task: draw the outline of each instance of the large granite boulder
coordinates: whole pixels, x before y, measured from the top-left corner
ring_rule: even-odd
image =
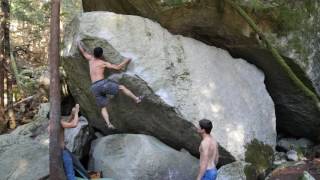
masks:
[[[124,132],[150,134],[171,146],[177,149],[185,148],[193,154],[197,155],[200,138],[197,134],[195,126],[201,118],[212,119],[214,124],[213,133],[222,147],[237,159],[244,159],[245,145],[256,139],[274,148],[276,137],[274,105],[265,88],[263,72],[241,59],[234,59],[225,51],[182,36],[174,36],[158,24],[144,18],[133,16],[118,15],[113,13],[94,12],[92,13],[85,13],[76,18],[66,30],[63,66],[66,72],[69,86],[72,94],[94,127],[104,131],[105,125],[95,104],[95,100],[90,91],[90,79],[87,61],[80,55],[75,41],[81,39],[90,50],[97,46],[104,47],[105,57],[113,63],[119,63],[124,56],[131,57],[133,61],[125,74],[120,74],[120,83],[125,85],[135,93],[147,95],[140,105],[135,105],[133,101],[123,95],[116,96],[110,104],[109,108],[111,120],[118,129]],[[227,154],[222,152],[222,157]]]
[[[50,103],[44,103],[39,106],[38,112],[30,123],[20,126],[10,133],[11,134],[0,135],[0,159],[1,157],[0,166],[0,179],[14,180],[25,179],[36,179],[47,178],[49,175],[49,138],[47,129],[49,122],[47,115],[49,111],[50,107]]]
[[[11,180],[26,179],[40,179],[45,177],[49,175],[49,149],[47,145],[42,144],[37,141],[25,136],[17,135],[6,134],[0,136],[0,175],[1,179]]]
[[[315,102],[301,90],[271,54],[269,50],[263,46],[260,39],[257,35],[244,20],[226,1],[216,0],[155,0],[151,1],[141,0],[83,0],[83,5],[84,11],[110,11],[122,14],[137,15],[151,19],[159,23],[173,33],[178,34],[182,34],[199,40],[208,44],[214,45],[226,49],[235,57],[243,58],[263,70],[266,76],[265,80],[267,88],[275,103],[278,130],[299,137],[307,137],[314,140],[319,140],[320,122],[319,123],[320,111]],[[320,16],[320,0],[309,1],[269,0],[238,0],[233,2],[235,2],[243,8],[254,20],[274,46],[278,49],[289,65],[309,89],[320,94],[320,63],[319,59],[320,53],[320,38],[319,34],[320,22],[320,18],[315,18]]]
[[[186,152],[180,152],[173,149],[151,136],[134,134],[119,134],[115,135],[111,135],[106,137],[100,138],[93,142],[90,163],[91,168],[96,171],[102,171],[105,178],[106,176],[116,180],[120,180],[124,179],[129,180],[169,180],[173,179],[186,180],[191,180],[196,178],[199,164],[198,160]]]
[[[49,112],[50,108],[50,104],[48,103],[42,103],[44,104],[40,104],[39,109],[37,113],[34,117],[32,121],[32,122],[29,123],[18,127],[13,131],[9,134],[12,136],[18,135],[26,137],[28,137],[37,141],[44,145],[49,145],[48,127],[49,123],[49,118],[48,120],[47,115]]]

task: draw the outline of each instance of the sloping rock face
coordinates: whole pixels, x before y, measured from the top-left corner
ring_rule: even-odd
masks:
[[[180,152],[173,149],[153,137],[145,135],[123,134],[119,134],[115,135],[112,135],[98,139],[93,142],[92,151],[92,157],[90,160],[90,166],[92,166],[93,170],[102,171],[104,176],[117,180],[125,179],[128,180],[171,180],[175,179],[184,180],[189,180],[196,179],[199,164],[198,160],[186,152]]]
[[[49,124],[49,120],[47,117],[47,115],[50,109],[50,104],[48,103],[42,103],[44,104],[40,104],[38,112],[33,119],[34,120],[30,123],[20,126],[9,134],[13,136],[17,135],[31,138],[45,145],[49,145],[49,137],[47,128]]]
[[[316,103],[303,93],[280,66],[268,50],[260,45],[260,41],[256,34],[248,25],[240,15],[228,4],[224,1],[218,0],[155,0],[151,1],[143,0],[83,0],[83,7],[85,11],[110,11],[122,14],[137,15],[151,19],[159,23],[173,33],[178,34],[182,34],[199,40],[208,44],[214,45],[228,50],[233,56],[243,58],[262,69],[266,76],[266,82],[267,88],[275,103],[277,120],[277,126],[278,130],[298,137],[307,137],[311,139],[319,141],[320,121],[319,123],[320,112]],[[320,43],[319,29],[320,23],[319,14],[320,16],[320,0],[314,0],[298,1],[282,0],[237,0],[235,2],[245,9],[258,25],[275,47],[277,47],[287,62],[303,82],[312,90],[320,95],[320,53],[319,49]]]
[[[276,138],[274,105],[265,88],[263,73],[255,67],[240,59],[234,59],[225,51],[182,36],[174,36],[158,24],[144,18],[133,16],[118,15],[113,13],[93,12],[83,14],[75,19],[66,30],[65,43],[63,54],[64,61],[63,65],[68,77],[68,82],[72,95],[81,106],[93,126],[101,130],[105,130],[99,111],[96,107],[94,98],[90,92],[90,84],[88,64],[79,53],[76,46],[76,40],[81,39],[90,50],[99,45],[104,49],[105,57],[113,63],[119,63],[124,56],[133,58],[125,74],[120,74],[117,79],[135,93],[147,95],[141,105],[136,105],[129,99],[121,95],[114,98],[109,106],[111,121],[122,131],[132,133],[142,133],[152,135],[176,149],[184,148],[197,156],[200,139],[196,132],[195,126],[202,117],[212,120],[214,125],[213,133],[222,147],[237,159],[244,159],[245,145],[255,139],[274,147]]]
[[[1,135],[0,138],[0,159],[1,157],[0,166],[0,179],[16,180],[21,179],[39,179],[47,177],[49,174],[49,139],[47,129],[49,123],[47,117],[46,117],[50,107],[49,103],[45,103],[40,105],[38,113],[35,116],[32,122],[24,125],[20,126],[9,134]]]
[[[0,135],[0,159],[1,157],[0,166],[0,175],[1,179],[15,180],[20,179],[39,179],[45,177],[49,174],[49,151],[48,146],[40,143],[27,137],[19,135],[12,135],[9,134],[5,135]]]

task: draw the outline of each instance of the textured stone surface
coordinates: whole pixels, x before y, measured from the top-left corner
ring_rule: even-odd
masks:
[[[49,120],[47,117],[47,115],[50,109],[50,104],[48,103],[44,103],[39,106],[39,108],[38,112],[33,119],[33,121],[27,124],[20,126],[12,132],[9,134],[13,136],[15,135],[19,135],[31,138],[41,143],[41,144],[48,145],[49,143],[49,139],[48,132],[47,128],[49,124]]]
[[[198,171],[198,160],[185,152],[180,152],[173,149],[162,143],[154,137],[144,135],[122,134],[117,134],[97,139],[93,144],[91,155],[90,164],[91,168],[97,171],[102,171],[105,177],[110,177],[116,180],[126,179],[127,180],[171,180],[175,179],[184,180],[195,179]]]
[[[315,178],[306,171],[304,171],[302,177],[301,175],[301,180],[315,180]]]
[[[233,162],[233,163],[222,166],[218,171],[218,175],[216,180],[245,180],[247,179],[245,173],[245,167],[249,164],[241,161],[237,161],[239,162]]]
[[[254,64],[264,71],[266,75],[266,85],[275,103],[277,119],[277,126],[278,130],[298,137],[307,137],[314,140],[319,140],[320,122],[319,123],[320,112],[315,103],[298,88],[275,60],[269,51],[264,46],[258,45],[261,43],[257,35],[239,15],[236,11],[223,1],[217,0],[184,0],[180,1],[172,0],[155,0],[151,1],[143,0],[110,0],[106,1],[102,0],[83,0],[83,6],[85,11],[110,11],[123,14],[137,15],[149,18],[159,23],[173,33],[178,34],[182,34],[228,50],[235,57],[241,57]],[[320,38],[319,34],[320,18],[318,18],[320,13],[320,0],[314,0],[299,1],[281,0],[239,0],[235,1],[242,6],[255,21],[263,32],[266,34],[274,46],[278,48],[287,61],[287,62],[304,83],[315,92],[320,93],[320,66],[319,55]]]
[[[264,86],[264,74],[255,67],[240,59],[234,59],[225,51],[182,36],[173,36],[158,24],[140,17],[119,15],[112,13],[95,12],[83,14],[74,20],[72,24],[66,30],[64,56],[64,67],[67,73],[69,85],[72,93],[96,128],[102,129],[103,122],[95,105],[94,99],[90,93],[90,83],[87,62],[80,56],[75,43],[77,39],[81,39],[91,50],[96,46],[103,46],[106,56],[112,63],[119,63],[123,55],[133,59],[126,73],[119,81],[137,94],[145,94],[146,98],[138,107],[129,99],[121,95],[115,98],[109,106],[111,121],[122,131],[127,132],[151,134],[166,143],[178,149],[185,148],[193,154],[197,153],[200,140],[194,126],[200,118],[206,118],[212,120],[214,125],[213,132],[221,146],[238,159],[244,159],[245,145],[255,139],[274,147],[276,139],[274,105]]]
[[[312,161],[306,161],[292,162],[288,162],[283,164],[279,167],[275,169],[270,173],[266,179],[267,180],[277,180],[281,179],[288,180],[301,180],[302,177],[303,179],[304,173],[305,172],[307,172],[316,179],[320,179],[319,171],[320,169],[320,161],[318,160],[314,160]]]
[[[8,135],[1,135],[0,138],[0,175],[1,179],[11,180],[26,179],[39,179],[48,175],[49,173],[49,150],[47,145],[44,145],[36,141],[24,136],[7,134]]]
[[[277,167],[282,164],[286,162],[287,162],[286,157],[286,153],[282,152],[276,152],[274,156],[273,166],[276,167]]]
[[[290,138],[281,138],[277,143],[277,147],[286,151],[289,151],[290,149],[299,150],[297,149],[305,151],[309,149],[311,149],[314,144],[313,142],[307,139],[303,138],[298,139]]]
[[[287,159],[290,161],[298,161],[299,160],[298,155],[298,153],[297,152],[293,150],[289,150],[286,154],[287,155]]]
[[[46,117],[50,107],[49,103],[45,103],[40,105],[38,112],[33,119],[34,120],[30,123],[20,126],[9,134],[3,135],[0,136],[0,179],[16,180],[21,179],[39,179],[45,177],[49,174],[49,139],[47,129],[49,123],[47,117]]]

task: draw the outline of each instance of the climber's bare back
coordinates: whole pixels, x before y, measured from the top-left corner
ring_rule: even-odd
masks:
[[[102,60],[94,58],[93,56],[92,59],[89,60],[90,75],[92,83],[97,81],[100,80],[104,79],[104,73],[106,66],[106,62]]]

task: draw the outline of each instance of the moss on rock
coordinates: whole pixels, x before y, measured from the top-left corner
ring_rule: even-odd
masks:
[[[246,146],[245,161],[250,163],[250,165],[247,165],[245,169],[245,173],[248,180],[255,179],[262,174],[263,175],[266,171],[268,169],[272,166],[273,155],[274,151],[272,147],[261,142],[256,139],[254,139],[254,140],[247,144]]]

